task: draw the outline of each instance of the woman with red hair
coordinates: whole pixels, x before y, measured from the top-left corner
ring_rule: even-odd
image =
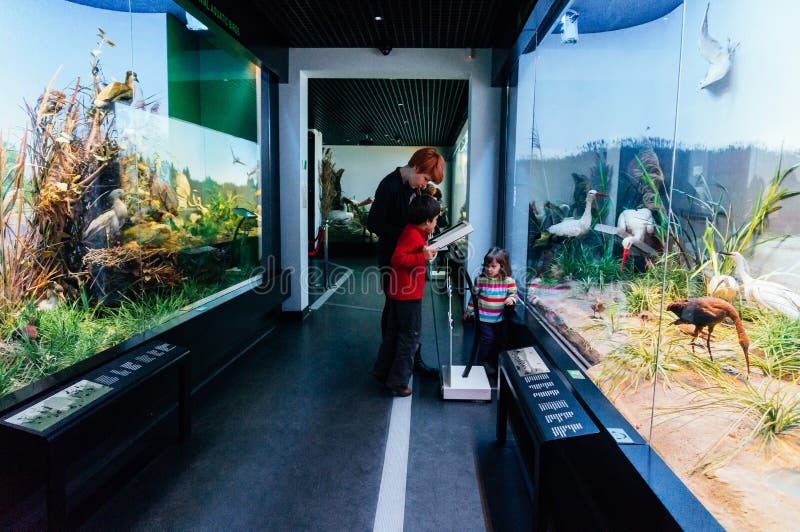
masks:
[[[390,260],[400,234],[407,223],[407,216],[409,205],[414,197],[421,194],[430,182],[440,184],[443,178],[444,160],[442,156],[435,148],[427,147],[416,151],[405,166],[399,167],[382,179],[376,191],[367,222],[368,229],[379,237],[377,246],[378,264],[381,270],[382,287],[386,298],[381,320],[382,338],[385,334],[388,302],[387,289],[389,280]],[[425,365],[418,349],[414,359],[414,374],[420,376],[433,377],[438,375],[438,370]]]

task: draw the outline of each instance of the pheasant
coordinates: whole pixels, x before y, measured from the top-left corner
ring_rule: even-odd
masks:
[[[692,348],[694,352],[694,342],[704,327],[708,327],[707,347],[710,358],[713,362],[710,344],[713,329],[727,317],[732,319],[739,339],[739,343],[743,350],[746,362],[748,378],[750,373],[749,350],[750,341],[744,329],[741,318],[735,308],[729,302],[713,297],[699,297],[694,299],[671,302],[666,309],[679,317],[670,325],[690,324],[695,326],[692,338]]]

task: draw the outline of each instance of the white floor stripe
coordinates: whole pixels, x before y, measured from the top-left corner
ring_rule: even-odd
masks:
[[[310,311],[316,310],[320,308],[327,300],[332,294],[336,292],[353,273],[353,269],[348,269],[347,272],[340,276],[339,280],[332,286],[318,299],[309,307]]]
[[[412,396],[402,398],[397,396],[393,401],[378,501],[373,528],[373,532],[402,532],[404,524],[404,517],[407,471],[409,445]],[[413,386],[413,379],[409,386]]]

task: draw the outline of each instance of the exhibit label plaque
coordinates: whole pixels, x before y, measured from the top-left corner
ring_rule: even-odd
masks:
[[[62,422],[80,412],[84,412],[99,399],[104,396],[110,396],[127,386],[149,375],[176,357],[185,354],[186,350],[164,342],[152,341],[128,352],[108,363],[86,374],[79,380],[68,385],[33,404],[28,405],[14,412],[0,420],[2,424],[19,427],[38,433],[45,433],[55,429]]]
[[[508,350],[501,354],[501,363],[505,365],[506,371],[521,400],[525,403],[534,423],[538,426],[545,441],[561,439],[598,433],[598,429],[570,391],[553,371],[544,358],[532,347]]]

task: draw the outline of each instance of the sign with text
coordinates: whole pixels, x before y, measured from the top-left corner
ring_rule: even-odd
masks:
[[[152,341],[130,351],[94,370],[84,375],[78,380],[34,403],[25,406],[0,420],[2,424],[24,428],[39,433],[49,432],[77,413],[85,411],[87,407],[104,397],[110,397],[123,388],[147,376],[174,359],[186,353],[186,349],[160,341]]]
[[[539,432],[543,435],[544,441],[548,441],[598,433],[598,429],[570,391],[534,347],[526,347],[501,352],[501,363],[504,367],[512,385],[516,390],[521,404],[526,406],[532,420],[539,428]]]

